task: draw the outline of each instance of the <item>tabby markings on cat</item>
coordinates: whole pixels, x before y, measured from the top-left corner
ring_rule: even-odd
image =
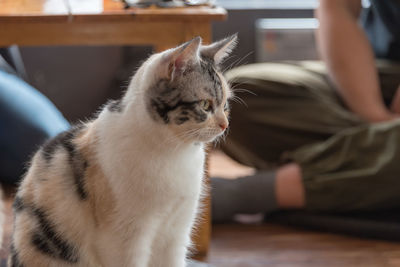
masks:
[[[83,157],[75,146],[72,141],[78,132],[81,131],[84,126],[80,125],[72,128],[71,130],[61,133],[44,145],[42,149],[43,155],[47,162],[50,163],[54,155],[59,148],[64,149],[68,152],[69,157],[68,162],[72,170],[77,193],[80,199],[84,200],[89,196],[85,189],[85,184],[84,179],[85,175],[85,171],[88,165],[88,163]]]
[[[231,90],[219,70],[220,65],[236,44],[237,37],[233,36],[209,45],[202,45],[200,36],[180,46],[154,55],[144,62],[132,78],[128,90],[121,99],[109,101],[95,119],[78,125],[46,142],[33,157],[28,171],[24,176],[13,204],[15,219],[9,265],[13,267],[108,267],[112,266],[169,267],[184,267],[191,245],[191,233],[196,223],[201,199],[207,192],[203,180],[205,158],[204,143],[211,142],[224,135],[228,124],[228,102],[232,95]]]

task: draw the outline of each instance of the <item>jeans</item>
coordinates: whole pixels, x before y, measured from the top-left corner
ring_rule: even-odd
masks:
[[[27,169],[30,158],[45,140],[54,136],[63,131],[67,130],[70,126],[58,109],[43,95],[34,88],[16,76],[0,70],[0,182],[9,183],[17,183],[23,174]]]

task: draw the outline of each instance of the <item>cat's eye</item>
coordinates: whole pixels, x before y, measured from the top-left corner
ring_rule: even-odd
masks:
[[[212,101],[210,100],[201,100],[200,103],[201,108],[206,111],[211,111],[212,109]]]
[[[229,107],[228,102],[225,102],[224,107],[224,111],[228,111],[229,109]]]

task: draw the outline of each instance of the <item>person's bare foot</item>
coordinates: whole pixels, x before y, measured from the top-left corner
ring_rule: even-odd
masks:
[[[210,177],[220,177],[233,179],[238,177],[251,175],[255,173],[255,169],[241,164],[235,161],[221,151],[219,150],[213,150],[209,155],[209,161],[208,172]]]
[[[305,194],[301,170],[300,166],[296,163],[289,163],[278,168],[276,172],[276,194],[278,206],[281,208],[303,208],[305,205]]]
[[[301,169],[299,165],[295,163],[291,163],[281,166],[275,171],[267,171],[255,172],[255,169],[239,164],[221,152],[215,151],[210,154],[209,163],[209,173],[211,178],[212,208],[213,222],[223,222],[230,221],[238,214],[246,214],[267,213],[278,209],[293,208],[303,208],[305,204],[305,195]]]

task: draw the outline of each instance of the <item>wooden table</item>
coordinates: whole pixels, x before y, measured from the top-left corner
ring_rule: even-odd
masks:
[[[42,45],[153,45],[157,52],[174,46],[199,35],[207,43],[211,41],[211,22],[215,20],[222,20],[226,18],[226,11],[219,7],[214,8],[206,7],[162,9],[158,8],[133,9],[123,10],[123,3],[110,0],[0,0],[0,46],[6,46],[17,44],[21,46]]]
[[[163,9],[153,7],[142,9],[133,8],[125,10],[121,2],[110,0],[0,0],[0,47],[14,45],[24,46],[59,45],[152,45],[157,52],[167,49],[189,40],[196,36],[201,36],[204,43],[211,43],[211,22],[215,20],[224,20],[227,15],[223,8],[199,7]],[[206,255],[208,247],[210,234],[210,199],[206,199],[206,207],[202,222],[194,236],[194,241],[198,253],[196,259]]]

